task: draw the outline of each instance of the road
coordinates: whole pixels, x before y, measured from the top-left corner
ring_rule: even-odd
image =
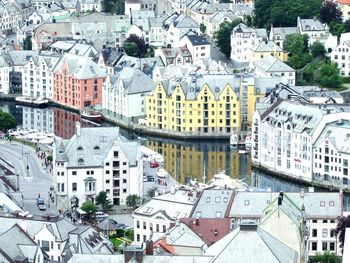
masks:
[[[40,159],[38,158],[34,149],[28,146],[24,145],[23,148],[23,157],[22,154],[22,144],[15,142],[9,143],[8,141],[0,140],[0,156],[9,162],[14,166],[15,170],[19,175],[19,186],[22,193],[23,194],[25,210],[28,210],[31,214],[40,215],[49,211],[39,211],[36,206],[36,201],[35,201],[39,193],[44,199],[47,206],[48,204],[48,195],[49,189],[52,183],[52,179],[51,175],[44,170],[41,163]],[[50,212],[55,212],[56,210],[50,207]],[[28,172],[27,169],[27,164],[28,166]]]

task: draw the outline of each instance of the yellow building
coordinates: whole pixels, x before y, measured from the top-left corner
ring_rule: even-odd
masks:
[[[337,5],[339,9],[342,13],[342,17],[344,22],[350,18],[350,0],[336,0]]]
[[[275,57],[284,62],[288,60],[288,52],[285,51],[274,42],[273,41],[269,41],[265,40],[267,41],[262,41],[258,44],[254,46],[251,48],[252,56],[251,55],[253,63],[254,62],[271,55]]]

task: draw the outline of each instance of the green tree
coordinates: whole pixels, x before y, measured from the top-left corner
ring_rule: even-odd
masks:
[[[87,219],[90,219],[93,214],[97,212],[97,206],[93,203],[89,201],[88,201],[84,203],[83,203],[81,207],[81,209],[85,212],[86,212]]]
[[[350,32],[350,19],[349,19],[345,21],[344,24],[344,32]]]
[[[283,44],[284,48],[289,54],[288,60],[292,67],[296,69],[300,69],[302,68],[308,63],[312,60],[312,55],[308,53],[307,42],[308,44],[308,38],[305,34],[304,36],[297,34],[290,34],[292,35],[287,35],[285,40]]]
[[[5,132],[9,130],[10,129],[16,128],[17,124],[17,122],[15,118],[10,114],[2,111],[0,109],[0,130],[5,131]]]
[[[334,253],[328,252],[330,251],[325,251],[323,254],[319,253],[317,253],[315,257],[310,258],[311,262],[312,263],[341,263],[342,261],[341,257],[338,256]]]
[[[321,42],[317,41],[313,43],[310,47],[310,51],[313,57],[322,57],[322,59],[325,55],[326,51],[324,46]]]
[[[141,200],[139,196],[134,194],[135,195],[131,195],[127,196],[126,200],[126,204],[128,207],[132,207],[134,209],[139,205]]]
[[[342,83],[341,79],[339,75],[339,70],[337,64],[332,62],[329,60],[325,61],[322,61],[319,69],[315,74],[315,81],[320,85],[323,87],[327,88],[331,88],[335,89],[339,87]]]
[[[239,24],[240,23],[240,19],[238,19],[231,22],[226,21],[220,24],[219,29],[215,32],[214,33],[214,37],[215,43],[219,49],[225,56],[229,58],[231,53],[231,48],[230,39],[233,28]]]
[[[107,12],[112,14],[123,15],[124,15],[125,11],[125,0],[103,0],[102,3],[102,8],[103,12]]]
[[[320,19],[322,23],[326,23],[328,24],[332,22],[342,22],[342,15],[341,11],[337,8],[337,6],[335,2],[328,1],[324,1],[320,11]]]
[[[330,22],[329,26],[329,30],[331,34],[336,36],[339,37],[340,37],[340,36],[345,30],[345,24],[338,22],[337,22],[334,21]]]
[[[96,196],[95,203],[96,201],[96,205],[100,205],[101,206],[103,211],[106,211],[111,209],[112,207],[111,201],[108,199],[107,194],[105,191],[102,191]]]
[[[338,217],[338,222],[334,232],[335,234],[338,238],[340,242],[340,248],[342,249],[342,253],[343,252],[345,240],[345,234],[346,228],[349,228],[350,226],[350,215],[346,217],[344,216],[342,216]]]
[[[136,43],[132,42],[124,42],[123,47],[124,51],[125,49],[126,54],[128,54],[130,56],[137,56],[138,52],[138,48]]]
[[[141,38],[134,34],[131,34],[125,41],[123,47],[125,51],[128,55],[133,56],[142,57],[142,58],[146,56],[150,50],[150,47],[145,42],[143,38]]]
[[[206,31],[206,27],[204,23],[201,23],[200,26],[200,31],[203,35]]]
[[[32,50],[32,36],[27,36],[23,41],[23,49],[26,50]]]

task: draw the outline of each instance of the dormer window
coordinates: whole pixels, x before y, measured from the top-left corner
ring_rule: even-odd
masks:
[[[77,151],[83,151],[83,147],[82,146],[78,146],[80,147],[77,147]]]
[[[78,165],[84,165],[84,159],[80,158],[79,160],[78,158]]]

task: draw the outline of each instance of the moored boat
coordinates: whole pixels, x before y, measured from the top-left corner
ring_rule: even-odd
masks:
[[[34,107],[36,107],[43,108],[48,106],[48,99],[42,98],[44,97],[39,97],[35,99],[28,97],[23,96],[19,97],[16,97],[15,100],[18,104]]]
[[[230,145],[234,147],[237,147],[239,142],[239,139],[238,134],[234,133],[232,135],[231,133],[230,140]]]
[[[84,110],[80,111],[81,118],[88,120],[95,123],[100,124],[102,121],[102,115],[98,112],[94,110]]]

